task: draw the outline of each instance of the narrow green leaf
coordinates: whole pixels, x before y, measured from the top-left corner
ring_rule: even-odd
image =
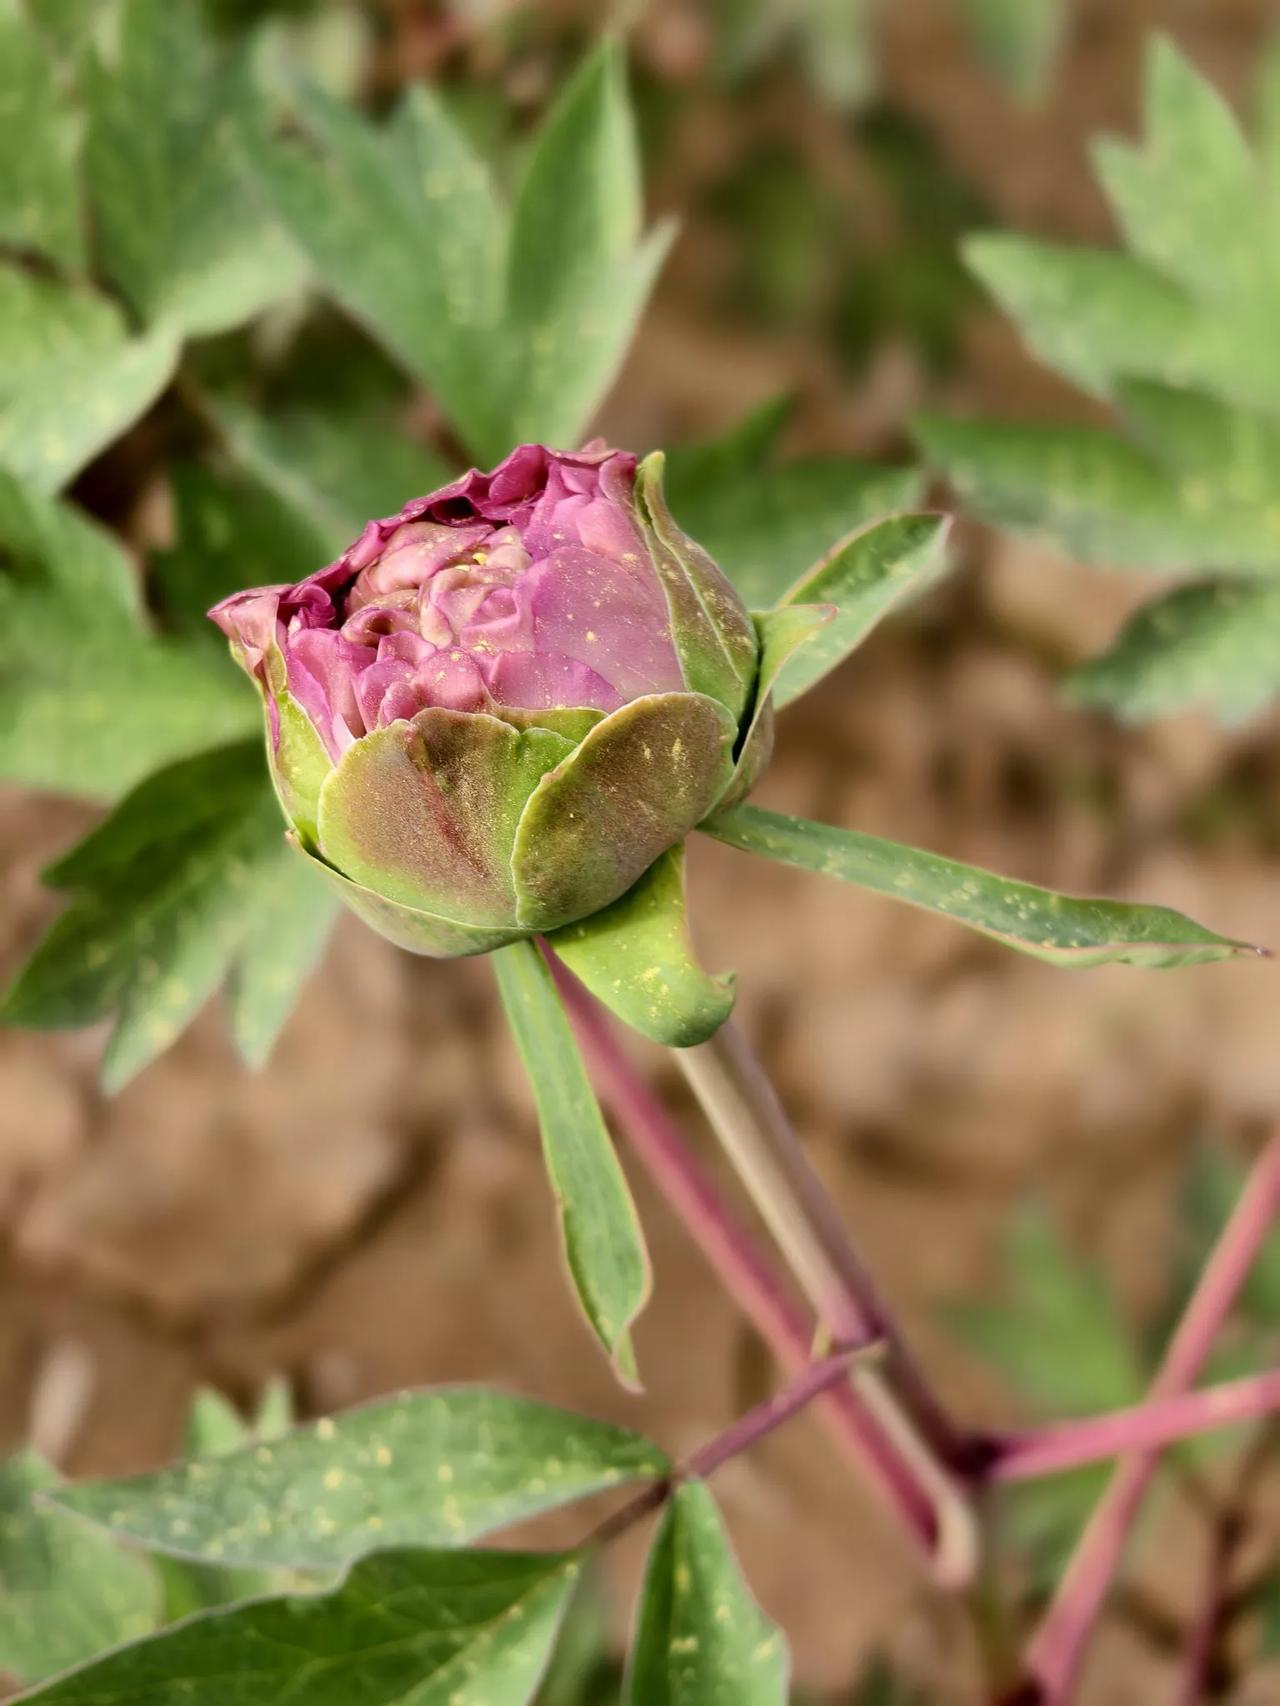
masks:
[[[145,1560],[46,1504],[39,1497],[57,1488],[62,1477],[33,1451],[24,1451],[0,1465],[0,1591],[4,1609],[0,1621],[0,1673],[30,1684],[90,1657],[109,1646],[144,1635],[156,1626],[160,1611],[159,1584]]]
[[[1089,967],[1114,961],[1155,967],[1198,964],[1261,951],[1248,944],[1219,936],[1169,908],[1067,896],[890,841],[743,805],[717,815],[702,826],[705,832],[733,846],[824,875],[832,876],[958,922],[1023,953],[1063,966]]]
[[[681,1484],[669,1501],[651,1551],[642,1592],[626,1690],[627,1706],[786,1706],[789,1655],[780,1632],[761,1612],[742,1580],[714,1500],[703,1482],[692,1481]]]
[[[25,19],[16,0],[0,0],[0,157],[5,163],[0,178],[0,243],[42,254],[70,272],[83,264],[84,245],[77,177],[78,136],[75,115],[61,92],[54,54],[33,25]]]
[[[666,458],[666,490],[673,514],[683,529],[711,554],[751,608],[770,607],[840,539],[886,513],[916,502],[923,488],[918,470],[882,468],[839,458],[810,459],[775,466],[768,460],[779,423],[776,408],[760,417],[752,416],[724,440],[676,449]]]
[[[705,1041],[728,1017],[734,1004],[733,975],[711,977],[703,971],[694,956],[685,909],[683,843],[661,856],[630,891],[610,906],[548,935],[554,952],[603,1004],[642,1034],[668,1047],[686,1047]]]
[[[262,1600],[197,1616],[64,1675],[28,1696],[44,1706],[258,1706],[287,1699],[302,1706],[455,1706],[524,1706],[535,1692],[580,1565],[572,1554],[388,1552],[358,1564],[335,1591]]]
[[[82,1482],[57,1495],[65,1508],[155,1550],[227,1566],[327,1570],[388,1546],[463,1547],[479,1537],[629,1480],[661,1476],[670,1466],[658,1448],[628,1430],[519,1397],[474,1387],[441,1387],[379,1401],[294,1431],[268,1443],[258,1441],[124,1481]]]
[[[635,1208],[549,971],[533,942],[520,940],[491,955],[504,1007],[535,1096],[549,1178],[558,1204],[567,1263],[584,1312],[625,1382],[633,1383],[636,1369],[628,1330],[647,1300],[650,1286],[649,1262]]]
[[[198,7],[164,0],[124,0],[117,46],[111,63],[93,62],[90,79],[90,120],[86,157],[105,267],[147,323],[163,323],[187,335],[204,336],[230,329],[299,289],[304,277],[298,253],[274,220],[265,216],[251,192],[239,137],[251,111],[251,93],[243,77],[216,66],[201,32]]]
[[[1211,708],[1226,725],[1244,721],[1280,691],[1280,585],[1211,581],[1181,588],[1138,611],[1109,652],[1073,673],[1067,688],[1074,703],[1108,709],[1121,717],[1139,722],[1197,705]]]
[[[271,938],[278,983],[252,957],[265,952],[253,939],[272,932],[284,881],[305,882],[284,842],[283,827],[258,742],[201,753],[158,772],[129,793],[106,821],[46,875],[53,884],[74,890],[74,898],[49,930],[5,997],[2,1012],[10,1023],[45,1028],[77,1027],[114,1014],[115,1023],[103,1060],[103,1082],[115,1090],[170,1044],[215,988],[249,953],[254,994],[239,999],[240,1039],[256,1057],[264,1051],[270,1027],[282,1018],[288,993],[317,950],[313,934],[291,926],[282,939]],[[331,918],[322,896],[316,916],[316,934]]]
[[[781,606],[830,605],[835,614],[784,662],[773,687],[773,700],[779,709],[802,695],[853,652],[887,613],[935,579],[945,564],[943,549],[950,522],[946,517],[928,514],[893,516],[865,528],[846,539],[784,595]]]

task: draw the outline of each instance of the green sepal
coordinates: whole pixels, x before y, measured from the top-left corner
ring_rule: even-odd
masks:
[[[687,925],[684,882],[684,845],[680,844],[661,855],[629,891],[607,908],[551,934],[548,940],[555,953],[596,998],[629,1025],[658,1044],[685,1048],[705,1041],[730,1016],[735,998],[733,974],[714,977],[704,972],[695,959]]]
[[[541,709],[530,709],[493,704],[490,708],[493,715],[520,731],[536,728],[548,729],[577,745],[599,723],[606,717],[607,713],[598,709],[557,707]]]
[[[324,858],[354,881],[402,905],[490,931],[514,929],[519,922],[511,853],[526,804],[544,775],[575,751],[570,740],[545,728],[518,729],[492,715],[429,707],[411,718],[371,731],[351,746],[321,788],[319,848]]]
[[[432,958],[454,958],[486,953],[519,938],[524,932],[518,929],[507,930],[473,927],[393,901],[350,879],[307,848],[297,832],[289,832],[287,842],[325,880],[348,908],[374,931],[404,950]]]
[[[520,924],[528,931],[551,931],[611,904],[627,891],[661,854],[684,838],[722,797],[731,775],[736,723],[721,704],[701,694],[673,693],[643,696],[614,711],[538,783],[529,798],[516,833],[512,863]]]
[[[775,608],[776,616],[800,606],[826,605],[832,617],[802,646],[795,640],[778,668],[773,685],[774,703],[780,709],[806,692],[854,651],[887,613],[936,575],[942,565],[942,546],[950,526],[950,518],[937,514],[906,514],[887,517],[849,535],[786,592]],[[778,639],[789,633],[783,626]]]
[[[705,551],[681,530],[670,514],[662,488],[663,454],[655,451],[640,464],[636,478],[636,492],[653,561],[667,598],[673,637],[687,687],[726,706],[737,722],[746,712],[757,671],[757,643],[755,631],[737,592]]]
[[[720,806],[724,809],[746,797],[767,765],[773,747],[775,720],[774,689],[792,655],[809,644],[836,613],[832,605],[791,605],[752,616],[759,636],[760,666],[751,716],[739,750],[733,777]]]

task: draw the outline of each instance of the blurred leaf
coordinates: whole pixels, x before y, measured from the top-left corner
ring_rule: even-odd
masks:
[[[718,66],[722,75],[735,79],[752,72],[791,42],[809,78],[825,98],[838,107],[854,107],[870,94],[875,71],[871,35],[882,0],[728,0],[716,9]]]
[[[13,268],[0,265],[0,464],[46,491],[59,490],[142,414],[166,385],[177,361],[177,342],[164,328],[130,339],[115,306],[89,292],[29,276]]]
[[[681,526],[713,556],[751,607],[765,609],[775,603],[842,538],[885,513],[917,501],[924,483],[918,470],[882,468],[839,458],[808,459],[774,467],[769,459],[781,422],[777,406],[769,405],[719,441],[676,449],[667,456],[666,489],[673,513]]]
[[[23,1451],[0,1465],[0,1594],[4,1600],[0,1623],[0,1671],[29,1684],[82,1661],[119,1642],[136,1638],[156,1627],[160,1609],[158,1582],[143,1558],[35,1498],[60,1484],[58,1472],[32,1451]]]
[[[1199,964],[1259,951],[1246,944],[1221,937],[1168,908],[1064,895],[882,839],[739,804],[700,825],[703,832],[740,849],[852,883],[955,921],[1031,956],[1064,966],[1089,967],[1115,961],[1154,967]]]
[[[804,604],[831,605],[836,613],[784,664],[772,692],[779,710],[806,692],[855,650],[885,615],[936,579],[945,565],[943,549],[950,522],[945,516],[924,514],[891,517],[863,528],[839,545],[810,573],[791,588],[779,608]]]
[[[17,0],[0,0],[0,158],[5,162],[0,178],[0,242],[44,255],[71,272],[83,265],[84,246],[77,178],[78,134],[74,116],[63,97],[52,52],[35,27],[23,17]]]
[[[505,1012],[534,1094],[548,1173],[559,1212],[566,1261],[583,1311],[625,1383],[635,1381],[635,1365],[629,1329],[650,1295],[650,1271],[643,1235],[632,1199],[549,971],[532,941],[520,941],[498,950],[491,955]]]
[[[274,222],[263,215],[251,193],[238,139],[251,103],[248,87],[238,75],[216,66],[200,32],[198,7],[169,0],[125,0],[114,62],[94,62],[90,79],[90,121],[86,158],[104,264],[144,320],[193,336],[205,336],[232,328],[299,288],[304,277],[297,253]]]
[[[1027,1593],[1036,1602],[1043,1602],[1055,1588],[1093,1510],[1111,1478],[1113,1463],[1095,1464],[1039,1480],[1007,1485],[998,1489],[998,1533],[1002,1556],[1024,1580]]]
[[[95,28],[104,29],[114,24],[120,0],[25,0],[26,8],[32,19],[49,41],[68,54],[80,48],[93,37]]]
[[[109,799],[158,765],[260,726],[260,713],[230,664],[212,648],[157,637],[142,626],[135,575],[119,544],[84,515],[0,473],[0,614],[5,630],[5,667],[0,676],[0,776],[34,787]]]
[[[993,72],[1021,96],[1031,100],[1043,94],[1067,23],[1066,0],[961,0],[979,51]]]
[[[1050,1218],[1041,1210],[1028,1204],[1011,1222],[1004,1245],[1010,1278],[1010,1301],[997,1303],[968,1302],[949,1312],[966,1343],[997,1368],[1018,1392],[1051,1415],[1078,1415],[1120,1408],[1140,1400],[1145,1389],[1144,1370],[1103,1274],[1068,1248]]]
[[[649,1557],[630,1658],[626,1698],[630,1706],[786,1706],[788,1655],[783,1637],[753,1600],[741,1578],[714,1500],[704,1483],[690,1480],[678,1486],[669,1500]]]
[[[524,1706],[536,1689],[579,1566],[573,1555],[396,1551],[365,1560],[332,1593],[295,1595],[205,1613],[139,1643],[118,1649],[36,1691],[30,1699],[54,1706],[238,1706],[254,1706],[288,1697],[309,1706],[456,1706],[461,1677],[484,1706]]]
[[[448,482],[455,472],[410,436],[391,408],[378,401],[359,407],[295,407],[264,415],[225,395],[211,400],[213,412],[239,462],[297,516],[306,518],[332,558],[351,544],[369,519],[396,513],[408,499]],[[244,576],[239,584],[248,584],[253,577]],[[285,572],[274,578],[296,578]]]
[[[73,894],[4,999],[3,1016],[10,1023],[45,1028],[80,1026],[114,1015],[102,1069],[105,1086],[116,1090],[172,1042],[228,973],[234,977],[249,955],[254,996],[233,1001],[236,1042],[250,1060],[263,1059],[301,981],[313,966],[331,925],[335,904],[288,847],[257,741],[201,753],[155,773],[126,796],[103,824],[46,873],[48,882]],[[275,920],[285,904],[307,911],[306,930],[292,923],[277,937]]]
[[[401,1394],[296,1430],[269,1444],[256,1443],[123,1481],[83,1482],[61,1493],[59,1501],[78,1514],[159,1551],[226,1565],[323,1569],[348,1563],[370,1551],[409,1544],[461,1547],[488,1533],[632,1479],[661,1476],[670,1466],[657,1447],[628,1430],[508,1394],[461,1386]]]
[[[1184,1307],[1211,1251],[1237,1202],[1247,1178],[1247,1168],[1238,1156],[1219,1146],[1198,1145],[1189,1162],[1182,1192],[1181,1242],[1177,1270],[1163,1325],[1169,1331]],[[1271,1332],[1280,1330],[1280,1229],[1276,1229],[1263,1242],[1238,1295],[1238,1309],[1256,1327]]]
[[[552,932],[547,939],[557,955],[603,1004],[640,1033],[666,1046],[683,1047],[706,1040],[727,1018],[734,1004],[733,976],[712,977],[703,971],[694,954],[686,917],[683,844],[662,855],[623,897],[585,919]]]
[[[566,1615],[556,1649],[536,1698],[538,1706],[618,1706],[621,1685],[617,1667],[613,1661],[610,1610],[598,1571],[590,1567],[574,1595]]]
[[[1224,724],[1242,723],[1280,688],[1280,584],[1256,585],[1216,581],[1184,587],[1143,608],[1129,621],[1112,650],[1076,672],[1068,686],[1075,703],[1106,708],[1130,720],[1145,720],[1196,705],[1213,709]]]

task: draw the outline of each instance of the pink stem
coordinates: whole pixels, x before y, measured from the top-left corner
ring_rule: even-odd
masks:
[[[813,1363],[782,1391],[763,1401],[693,1453],[680,1467],[679,1474],[686,1478],[707,1478],[726,1462],[745,1451],[796,1414],[816,1398],[847,1380],[852,1353],[844,1351]]]
[[[1128,1454],[1118,1465],[1087,1526],[1055,1596],[1029,1648],[1026,1665],[1029,1690],[1022,1697],[1041,1706],[1061,1706],[1070,1699],[1092,1630],[1101,1610],[1158,1461],[1158,1451],[1147,1447]],[[1150,1390],[1150,1399],[1158,1403],[1183,1395],[1198,1376],[1280,1208],[1280,1136],[1270,1139],[1255,1163],[1234,1210],[1202,1274]]]
[[[985,1475],[994,1482],[1020,1481],[1048,1476],[1129,1451],[1152,1451],[1222,1426],[1259,1418],[1280,1409],[1280,1369],[1164,1399],[1155,1398],[1136,1406],[1089,1419],[1011,1434],[988,1436],[995,1455]]]
[[[732,1296],[789,1374],[798,1375],[809,1367],[814,1326],[785,1287],[686,1144],[662,1104],[634,1070],[596,1004],[553,955],[547,958],[600,1092],[663,1195]],[[852,1456],[925,1554],[932,1558],[939,1533],[932,1499],[881,1424],[846,1380],[820,1393],[815,1408],[840,1445]]]

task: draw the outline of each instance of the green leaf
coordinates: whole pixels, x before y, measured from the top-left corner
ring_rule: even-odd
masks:
[[[286,1596],[207,1613],[111,1653],[54,1681],[28,1697],[47,1706],[258,1706],[287,1698],[302,1706],[455,1706],[523,1706],[535,1692],[580,1565],[572,1554],[477,1553],[394,1551],[360,1562],[334,1592]]]
[[[297,252],[274,221],[264,215],[250,189],[239,136],[251,114],[251,94],[242,76],[215,66],[201,32],[197,7],[164,0],[125,0],[115,56],[110,66],[94,61],[89,81],[90,119],[86,158],[104,264],[146,323],[165,325],[191,336],[206,336],[235,327],[299,288],[304,278]]]
[[[156,1626],[161,1608],[157,1579],[143,1559],[37,1499],[60,1484],[58,1472],[32,1451],[23,1451],[0,1465],[0,1584],[4,1609],[0,1622],[0,1672],[29,1684],[86,1659],[112,1645],[144,1635]]]
[[[1217,935],[1169,908],[1063,895],[898,843],[747,806],[735,806],[702,824],[702,830],[729,845],[848,882],[951,919],[1033,957],[1064,966],[1085,967],[1116,961],[1155,967],[1199,964],[1260,951],[1247,944]]]
[[[176,365],[178,346],[172,332],[162,327],[136,338],[128,338],[118,312],[102,298],[0,266],[0,464],[47,492],[59,490],[139,417],[166,385]]]
[[[1004,1242],[1010,1284],[1008,1302],[967,1302],[947,1312],[965,1342],[999,1371],[1015,1390],[1049,1416],[1090,1414],[1126,1407],[1142,1398],[1146,1374],[1108,1284],[1097,1267],[1071,1251],[1046,1213],[1028,1205],[1011,1221]]]
[[[782,1635],[758,1608],[742,1580],[712,1496],[703,1482],[689,1481],[679,1486],[669,1501],[651,1551],[642,1592],[626,1690],[628,1706],[786,1706],[788,1657]]]
[[[334,558],[357,538],[367,519],[396,513],[409,498],[449,482],[454,471],[410,437],[394,406],[379,399],[357,406],[292,407],[269,415],[259,413],[235,398],[214,396],[210,406],[233,454],[245,469],[297,517],[305,518]]]
[[[0,179],[0,243],[42,254],[69,271],[79,270],[83,262],[84,245],[77,177],[78,134],[74,114],[62,96],[55,58],[35,27],[24,18],[16,0],[0,0],[0,157],[5,163]]]
[[[1034,99],[1043,95],[1067,22],[1065,0],[961,0],[979,52],[994,73],[1025,99]]]
[[[944,566],[943,547],[949,527],[948,519],[939,515],[901,515],[872,524],[846,539],[787,593],[780,606],[832,605],[836,614],[784,662],[773,688],[773,700],[779,709],[806,692],[854,651],[885,615],[938,576]]]
[[[79,512],[0,472],[0,616],[5,628],[5,667],[0,676],[0,776],[35,787],[109,799],[159,764],[260,727],[260,714],[229,661],[212,646],[156,637],[142,625],[137,577],[118,542]]]
[[[1196,705],[1210,707],[1226,725],[1243,722],[1280,690],[1280,585],[1213,581],[1184,587],[1143,608],[1130,620],[1111,651],[1077,671],[1068,682],[1069,695],[1078,704],[1106,708],[1129,720],[1145,720]]]
[[[628,1430],[515,1396],[474,1387],[441,1387],[376,1402],[286,1434],[128,1480],[79,1483],[58,1495],[67,1509],[158,1551],[231,1566],[327,1569],[388,1546],[423,1545],[459,1548],[488,1533],[632,1479],[661,1476],[670,1466],[658,1448]]]
[[[749,418],[723,440],[676,449],[666,459],[666,487],[673,514],[687,533],[706,549],[734,583],[747,605],[760,609],[770,607],[840,539],[887,512],[916,501],[924,485],[918,470],[875,467],[840,458],[811,459],[774,466],[769,459],[781,422],[776,404]]]
[[[650,1267],[635,1208],[549,971],[532,941],[519,941],[496,951],[492,958],[505,1011],[535,1096],[548,1172],[559,1210],[566,1259],[583,1311],[625,1382],[634,1382],[636,1368],[628,1330],[649,1296]]]
[[[683,844],[662,855],[630,891],[610,906],[551,934],[547,939],[557,955],[603,1004],[643,1035],[668,1047],[686,1047],[705,1041],[728,1017],[734,1004],[733,976],[711,977],[703,971],[695,959],[685,912]]]
[[[8,1022],[42,1028],[81,1026],[113,1014],[114,1025],[103,1060],[103,1081],[114,1091],[169,1045],[228,973],[254,980],[254,996],[241,995],[235,1007],[238,1043],[252,1058],[262,1058],[301,978],[313,964],[332,919],[332,907],[318,886],[309,893],[307,930],[291,922],[277,939],[273,921],[287,902],[282,885],[314,881],[286,846],[278,808],[257,742],[207,751],[160,771],[131,791],[102,825],[46,874],[49,882],[74,894],[6,995],[2,1011]]]

